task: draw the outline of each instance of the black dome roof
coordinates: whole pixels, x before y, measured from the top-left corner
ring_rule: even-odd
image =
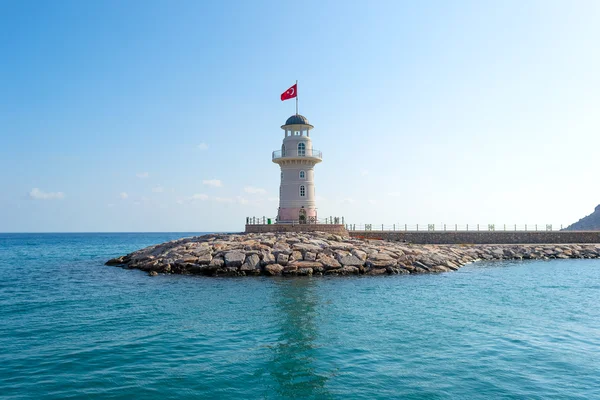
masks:
[[[308,119],[302,115],[296,114],[288,118],[285,124],[286,125],[291,125],[298,124],[309,125]]]

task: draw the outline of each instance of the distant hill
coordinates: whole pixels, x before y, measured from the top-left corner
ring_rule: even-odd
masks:
[[[583,218],[564,229],[566,231],[575,231],[596,230],[600,230],[600,205],[597,205],[593,213]]]

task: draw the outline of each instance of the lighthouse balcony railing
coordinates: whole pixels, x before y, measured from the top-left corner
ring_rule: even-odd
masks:
[[[280,151],[282,150],[274,151],[273,150],[272,157],[273,160],[283,158],[295,158],[299,157],[316,158],[322,161],[322,152],[318,150],[311,149],[307,149],[303,151],[299,151],[295,149],[291,149],[284,152]]]

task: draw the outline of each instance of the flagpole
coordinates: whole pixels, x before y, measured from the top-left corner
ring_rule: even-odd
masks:
[[[298,115],[298,95],[296,94],[296,115]],[[296,91],[297,93],[298,88],[297,90],[297,85],[298,81],[296,79]]]

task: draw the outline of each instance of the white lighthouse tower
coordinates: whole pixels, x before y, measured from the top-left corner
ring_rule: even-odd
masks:
[[[317,211],[315,199],[314,172],[314,166],[322,161],[322,152],[313,149],[309,131],[315,127],[310,125],[306,117],[296,114],[287,119],[286,123],[281,127],[285,133],[282,146],[280,151],[274,151],[272,155],[272,161],[280,165],[281,171],[280,198],[277,219],[277,223],[317,223]]]

